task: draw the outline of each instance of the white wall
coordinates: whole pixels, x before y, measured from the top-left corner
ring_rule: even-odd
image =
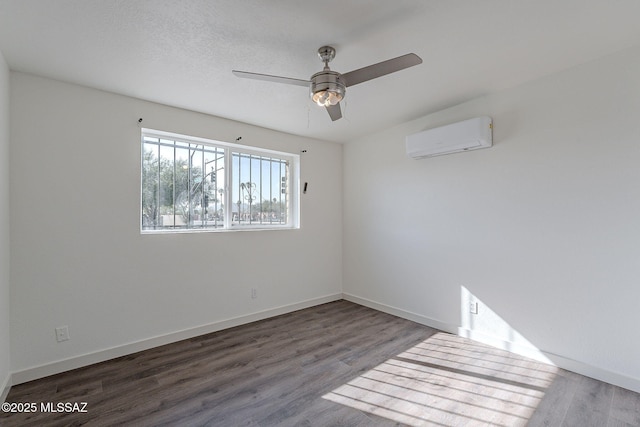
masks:
[[[10,378],[10,319],[9,315],[10,287],[10,275],[9,271],[10,265],[9,186],[9,107],[10,77],[9,68],[0,52],[0,401],[4,401],[4,393],[8,391],[8,386]]]
[[[566,367],[640,391],[640,342],[638,338],[640,287],[640,48],[633,48],[517,88],[474,100],[344,145],[344,291],[352,299],[453,331],[460,327],[477,336],[485,336],[510,347],[519,334],[554,361]],[[494,148],[416,161],[405,157],[404,136],[479,115],[494,117]],[[463,325],[468,307],[462,307],[463,285],[481,303],[479,315]],[[482,314],[492,311],[506,324],[493,328],[482,321]]]
[[[19,73],[11,73],[11,123],[12,127],[11,174],[12,253],[11,348],[14,383],[126,352],[341,297],[342,145],[297,137],[218,118]],[[309,182],[309,192],[301,196],[301,230],[159,235],[141,235],[139,231],[140,199],[140,131],[137,121],[141,116],[144,127],[232,142],[240,135],[244,144],[297,153],[304,149],[309,151],[301,156],[301,180]],[[68,324],[71,341],[56,343],[54,327]],[[258,299],[250,299],[251,287],[257,288]],[[140,347],[129,343],[144,342]]]

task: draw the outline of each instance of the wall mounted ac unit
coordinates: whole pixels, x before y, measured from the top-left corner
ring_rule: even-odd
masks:
[[[491,147],[492,145],[492,119],[486,116],[471,119],[432,129],[411,135],[406,137],[406,145],[407,155],[412,158],[417,159],[459,152]]]

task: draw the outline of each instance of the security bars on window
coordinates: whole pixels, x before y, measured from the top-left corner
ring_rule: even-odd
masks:
[[[295,156],[258,150],[231,144],[216,145],[174,136],[143,131],[142,146],[141,191],[142,195],[141,228],[143,232],[221,230],[259,228],[292,228],[295,222],[293,216],[291,170]]]

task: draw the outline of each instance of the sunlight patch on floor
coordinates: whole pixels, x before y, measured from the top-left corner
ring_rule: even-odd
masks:
[[[398,422],[415,426],[431,425],[438,426],[481,426],[492,425],[508,427],[525,426],[553,380],[557,371],[556,367],[542,363],[460,337],[444,333],[437,333],[426,340],[388,360],[346,384],[341,386],[322,397],[331,401]]]

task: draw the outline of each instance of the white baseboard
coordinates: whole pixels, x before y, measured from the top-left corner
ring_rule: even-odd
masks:
[[[552,361],[546,354],[535,347],[520,344],[509,341],[506,341],[499,337],[485,334],[480,332],[460,327],[459,326],[457,335],[466,338],[501,349],[545,363],[555,365]]]
[[[554,365],[562,369],[570,371],[611,384],[636,392],[640,393],[640,379],[631,377],[615,372],[607,370],[533,347],[529,347],[503,340],[499,338],[480,333],[421,315],[356,296],[344,293],[343,298],[349,301],[431,327],[447,332],[461,336],[537,360]]]
[[[12,385],[11,381],[12,377],[13,376],[9,373],[8,373],[5,379],[1,382],[0,383],[0,403],[4,403]]]
[[[550,352],[542,351],[551,361],[554,365],[566,370],[570,371],[592,378],[633,391],[640,394],[640,379],[627,376],[613,371],[607,370],[559,355]]]
[[[274,308],[205,325],[159,336],[107,349],[34,367],[13,373],[10,379],[13,385],[19,384],[63,372],[97,363],[179,341],[261,320],[326,303],[342,299],[343,295],[339,293]]]
[[[463,328],[459,328],[458,335],[486,344],[513,352],[514,353],[556,366],[569,371],[640,393],[640,379],[630,377],[594,366],[553,353],[532,347],[520,345],[503,339]]]
[[[351,294],[343,293],[343,299],[383,312],[399,317],[443,331],[455,334],[457,333],[457,326],[453,326],[444,322],[421,315],[398,308],[376,302],[368,299],[355,296]]]

